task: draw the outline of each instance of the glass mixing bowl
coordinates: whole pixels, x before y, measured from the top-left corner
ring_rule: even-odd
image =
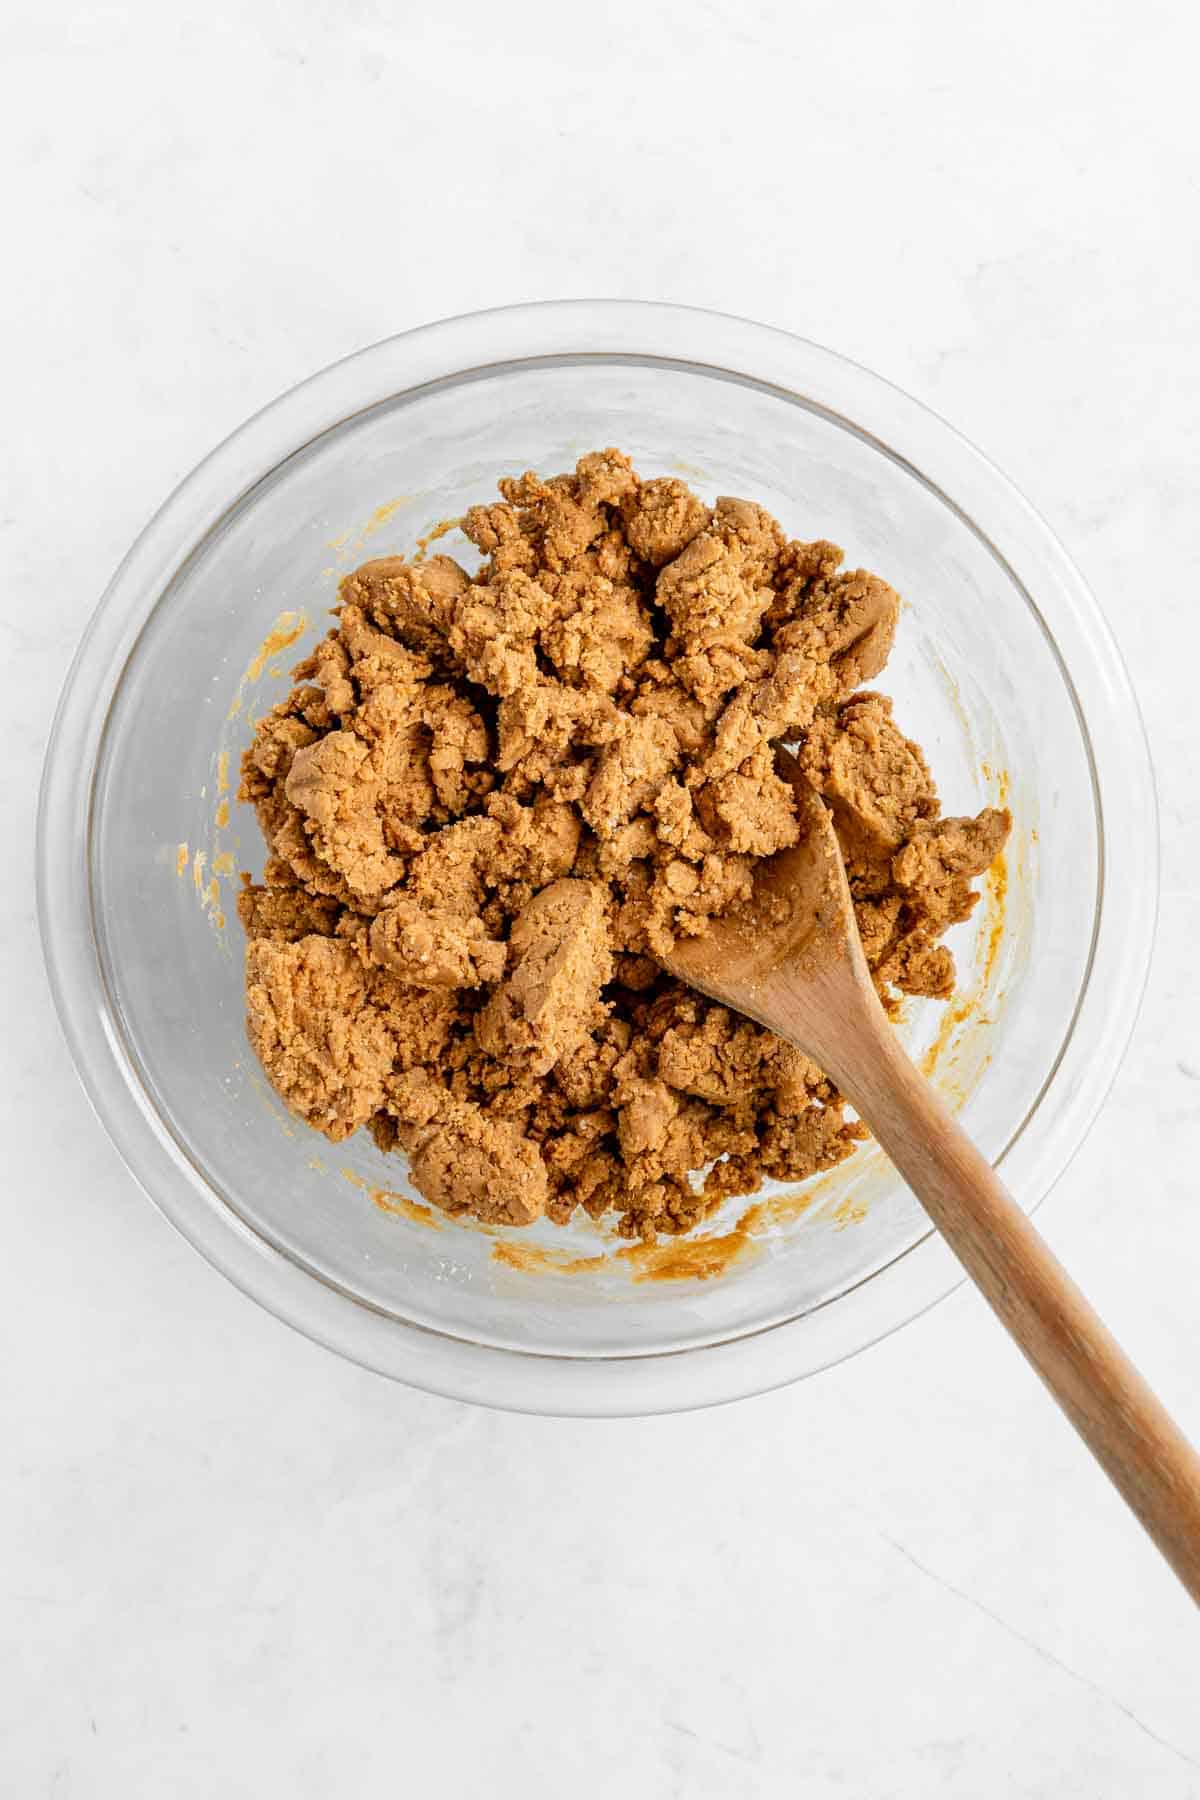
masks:
[[[243,1039],[242,940],[232,906],[238,869],[262,867],[257,827],[231,793],[253,717],[286,692],[287,669],[326,628],[339,574],[366,556],[402,550],[492,491],[499,473],[569,468],[583,450],[617,444],[647,473],[682,473],[707,499],[726,492],[765,502],[793,536],[827,536],[896,585],[907,603],[884,686],[903,727],[927,749],[948,812],[1005,799],[1015,815],[1012,841],[975,920],[956,930],[962,997],[952,1009],[912,1002],[899,1027],[1024,1206],[1035,1207],[1073,1154],[1107,1091],[1133,1023],[1150,955],[1157,892],[1153,780],[1136,703],[1111,637],[1085,585],[1043,523],[1001,475],[946,424],[875,376],[803,340],[744,321],[663,305],[579,302],[524,306],[451,320],[390,339],[314,376],[246,423],[179,486],[130,551],[93,618],[66,683],[46,762],[39,825],[39,910],[52,989],[84,1086],[127,1164],[153,1200],[211,1262],[284,1320],[361,1363],[432,1391],[508,1407],[584,1414],[649,1413],[715,1402],[784,1383],[876,1341],[951,1290],[961,1275],[913,1198],[873,1146],[797,1193],[773,1192],[772,1221],[716,1279],[652,1280],[591,1222],[505,1235],[446,1220],[435,1230],[408,1204],[402,1159],[381,1157],[363,1134],[336,1148],[287,1115],[264,1081]],[[499,1261],[516,1236],[547,1248],[542,1267]],[[566,1252],[590,1259],[582,1272],[550,1266]],[[728,1231],[737,1203],[704,1232]]]

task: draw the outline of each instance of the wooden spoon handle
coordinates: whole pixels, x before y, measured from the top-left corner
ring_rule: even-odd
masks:
[[[853,1070],[831,1071],[971,1277],[1192,1596],[1200,1604],[1200,1458],[994,1172],[887,1030]]]

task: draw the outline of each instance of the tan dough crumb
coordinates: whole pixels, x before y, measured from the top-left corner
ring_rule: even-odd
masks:
[[[561,879],[542,889],[522,908],[513,925],[508,948],[515,964],[510,978],[499,988],[476,1018],[476,1036],[482,1047],[499,1061],[525,1062],[534,1075],[544,1075],[588,1036],[600,995],[612,972],[603,891],[594,883]]]
[[[433,1086],[429,1081],[419,1081],[397,1098],[399,1140],[409,1154],[413,1180],[425,1197],[450,1214],[468,1213],[488,1223],[527,1225],[544,1212],[548,1191],[547,1169],[536,1147],[511,1122]]]
[[[897,624],[898,597],[878,576],[841,569],[842,551],[826,541],[790,541],[762,506],[726,496],[710,507],[675,478],[640,479],[626,456],[612,449],[582,457],[573,474],[502,479],[499,502],[471,507],[461,526],[486,559],[473,577],[447,556],[371,560],[341,581],[337,625],[295,671],[296,688],[256,726],[238,796],[255,807],[268,851],[263,881],[242,889],[249,1037],[270,1079],[291,1110],[335,1141],[366,1124],[381,1149],[407,1150],[414,1183],[435,1207],[509,1225],[614,1211],[625,1236],[686,1233],[728,1196],[753,1192],[766,1177],[795,1182],[841,1161],[865,1134],[821,1071],[792,1048],[664,975],[655,958],[748,896],[754,862],[796,841],[792,790],[775,772],[775,746],[787,740],[833,813],[868,959],[882,993],[950,994],[955,970],[940,936],[975,905],[974,882],[1004,845],[1007,813],[945,819],[923,754],[895,725],[889,699],[858,689],[884,668]]]
[[[416,988],[456,988],[481,986],[501,979],[507,955],[506,945],[487,935],[480,919],[439,912],[403,895],[382,909],[369,927],[369,947],[372,958],[402,981]]]

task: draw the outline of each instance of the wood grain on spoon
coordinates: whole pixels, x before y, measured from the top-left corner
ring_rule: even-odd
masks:
[[[790,758],[781,753],[781,768],[794,782],[802,833],[800,844],[759,865],[751,904],[694,939],[680,940],[664,965],[675,975],[797,1045],[824,1069],[863,1118],[974,1281],[1191,1594],[1200,1604],[1200,1458],[986,1161],[904,1054],[875,992],[861,947],[844,869],[829,813]]]

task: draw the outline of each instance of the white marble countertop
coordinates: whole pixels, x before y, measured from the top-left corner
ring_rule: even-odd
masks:
[[[12,260],[3,289],[5,426],[0,451],[6,747],[0,949],[6,1196],[0,1274],[0,1792],[22,1800],[430,1795],[804,1796],[819,1799],[1200,1796],[1200,1643],[1195,1612],[972,1292],[844,1367],[769,1398],[666,1421],[592,1424],[501,1416],[411,1393],[335,1360],[263,1314],[205,1267],[137,1192],[84,1103],[50,1008],[35,933],[31,870],[35,781],[64,666],[111,569],[152,508],[213,442],[295,379],[361,344],[443,314],[524,298],[605,293],[706,304],[794,329],[862,360],[936,407],[1004,466],[1063,536],[1111,619],[1147,711],[1165,825],[1162,918],[1151,985],[1135,1040],[1098,1126],[1041,1215],[1047,1235],[1193,1435],[1199,1435],[1200,980],[1191,942],[1200,903],[1195,674],[1200,663],[1196,475],[1200,462],[1196,28],[1181,5],[1083,0],[977,8],[702,0],[578,13],[567,5],[185,4],[16,2],[0,67],[0,173]]]

